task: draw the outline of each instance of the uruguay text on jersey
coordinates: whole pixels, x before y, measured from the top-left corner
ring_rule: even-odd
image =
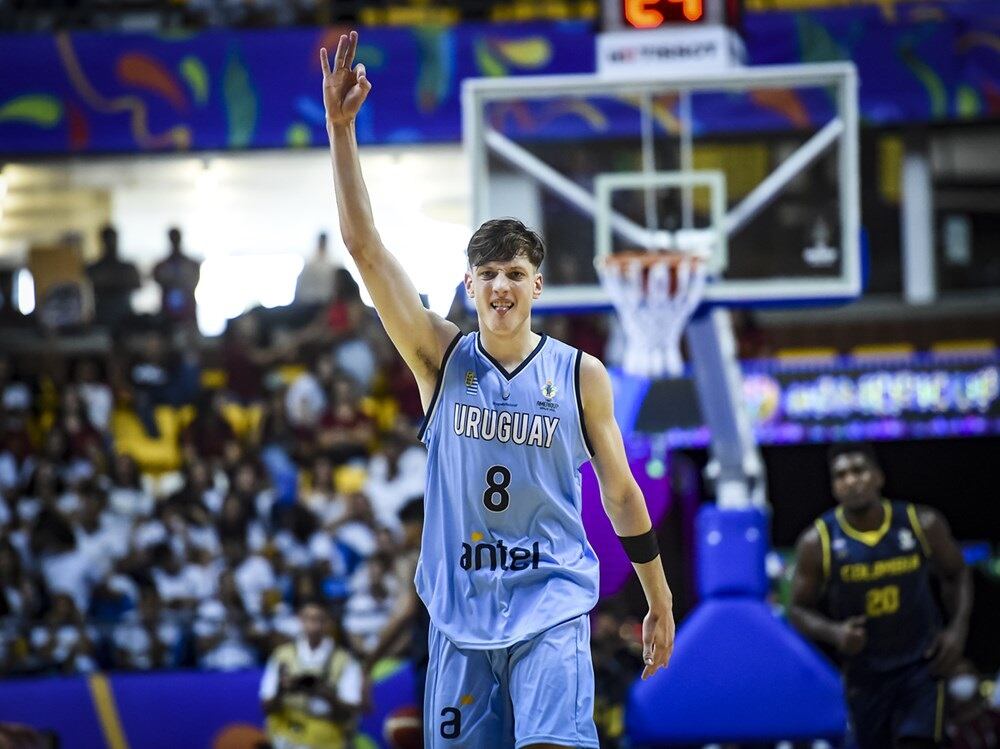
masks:
[[[551,448],[560,418],[515,411],[497,410],[455,403],[453,427],[456,435],[483,440]]]

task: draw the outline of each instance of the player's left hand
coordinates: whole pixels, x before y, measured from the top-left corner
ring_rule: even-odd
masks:
[[[659,669],[667,666],[674,648],[675,626],[672,610],[670,606],[663,608],[651,608],[643,621],[643,655],[644,669],[642,675],[643,680],[647,679]]]
[[[938,633],[931,645],[925,653],[925,657],[930,659],[930,668],[933,674],[939,676],[945,676],[949,675],[962,656],[965,644],[965,638],[962,633],[949,626]]]

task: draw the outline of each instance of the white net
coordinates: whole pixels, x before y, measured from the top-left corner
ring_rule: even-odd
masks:
[[[597,263],[598,275],[621,321],[626,339],[623,363],[624,371],[633,375],[655,378],[666,376],[676,377],[682,374],[684,364],[680,350],[681,339],[686,324],[701,301],[704,293],[707,265],[697,254],[666,253],[661,252],[606,256]]]

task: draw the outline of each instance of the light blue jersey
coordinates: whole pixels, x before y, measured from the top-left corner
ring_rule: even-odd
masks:
[[[420,434],[429,451],[422,547],[415,584],[435,627],[459,647],[486,649],[506,647],[591,610],[598,599],[598,560],[586,537],[581,517],[581,479],[578,468],[592,456],[583,420],[579,380],[581,352],[544,334],[536,348],[514,372],[508,372],[486,352],[477,333],[456,337],[445,354],[439,379]]]

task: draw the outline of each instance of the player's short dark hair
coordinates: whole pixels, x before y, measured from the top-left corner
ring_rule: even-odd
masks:
[[[862,454],[873,467],[879,467],[879,461],[874,448],[869,442],[852,441],[850,442],[841,442],[832,444],[827,451],[827,459],[828,465],[832,468],[834,461],[842,455],[851,454]]]
[[[401,507],[397,514],[399,520],[402,524],[415,523],[422,523],[424,519],[424,496],[418,496],[410,499]]]
[[[492,262],[507,262],[519,256],[525,256],[536,269],[541,265],[545,255],[544,245],[539,235],[524,225],[520,220],[510,218],[488,220],[479,227],[470,239],[467,248],[467,256],[470,268]]]

